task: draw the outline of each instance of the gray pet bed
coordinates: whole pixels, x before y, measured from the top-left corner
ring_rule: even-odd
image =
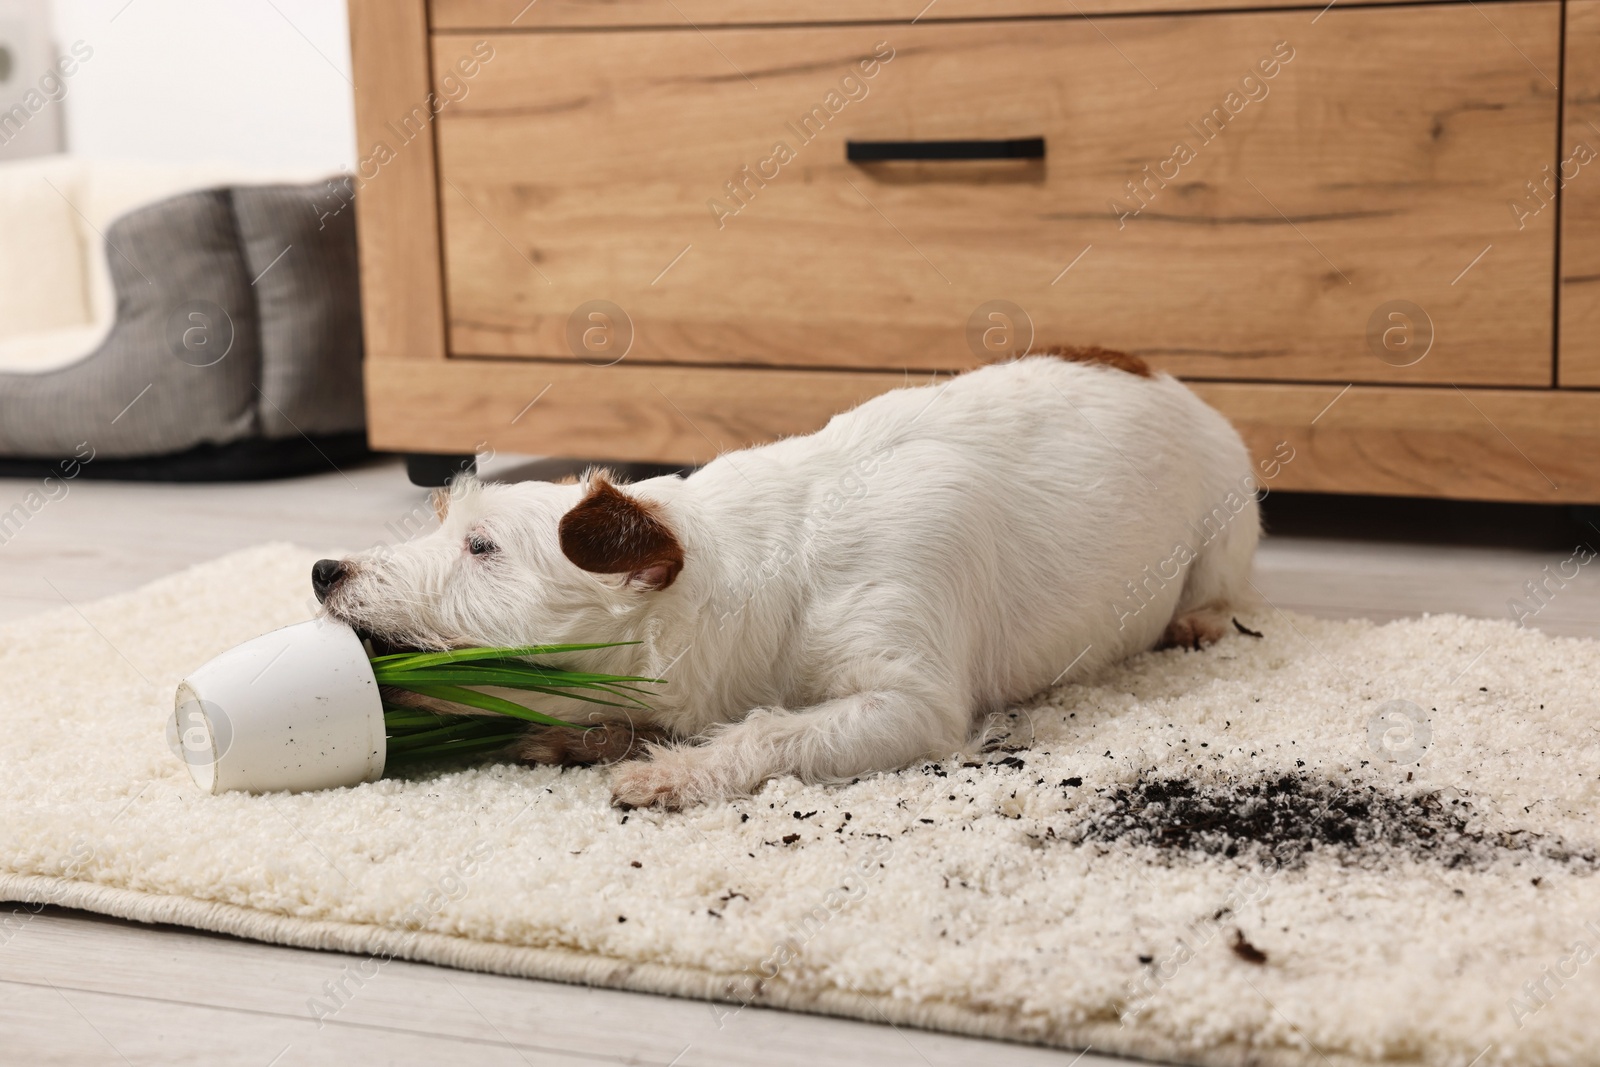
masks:
[[[305,185],[229,186],[186,192],[128,211],[106,228],[101,249],[115,295],[115,320],[99,344],[74,362],[44,372],[0,373],[0,474],[36,473],[92,452],[93,460],[77,467],[86,476],[192,479],[264,477],[341,465],[364,455],[361,367],[362,344],[353,211],[348,178]]]

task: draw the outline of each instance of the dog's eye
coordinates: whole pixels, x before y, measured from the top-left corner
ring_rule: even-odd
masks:
[[[469,552],[475,556],[482,556],[494,553],[497,549],[496,545],[486,537],[480,534],[473,534],[468,536],[466,543]]]

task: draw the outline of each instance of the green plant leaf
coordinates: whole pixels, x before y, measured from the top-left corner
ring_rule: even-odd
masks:
[[[463,755],[492,751],[505,747],[514,740],[513,736],[463,740],[418,748],[392,751],[387,758],[387,765],[418,762],[430,759],[450,758]]]
[[[585,729],[590,728],[561,720],[499,697],[458,686],[448,685],[418,685],[408,688],[420,694],[540,724]]]
[[[648,706],[634,693],[607,683],[571,680],[558,675],[528,675],[508,672],[467,670],[462,668],[439,668],[394,675],[384,675],[377,678],[380,684],[416,691],[418,685],[461,685],[508,688],[566,696],[571,699],[620,707],[624,705],[587,696],[578,690],[603,692],[623,699],[630,705],[648,710]]]
[[[390,736],[388,740],[389,752],[411,750],[421,747],[428,747],[449,741],[466,740],[479,740],[492,737],[501,739],[505,744],[522,734],[526,728],[522,720],[503,719],[505,726],[468,719],[453,725],[432,729],[410,731]]]
[[[510,659],[640,644],[638,641],[621,642],[577,644],[562,644],[516,647],[471,648],[433,652],[407,652],[388,654],[371,658],[373,664],[404,664],[409,667],[422,667],[448,663],[497,658]]]
[[[628,685],[644,682],[662,684],[663,680],[632,676],[622,676],[583,672],[573,672],[519,663],[491,663],[451,664],[417,668],[374,667],[374,676],[382,684],[404,684],[408,681],[428,681],[447,677],[477,684],[514,686],[525,680],[541,684],[573,685],[577,686],[597,684]]]

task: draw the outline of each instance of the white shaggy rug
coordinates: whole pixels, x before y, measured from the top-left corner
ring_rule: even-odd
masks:
[[[1600,643],[1543,636],[1507,623],[1438,616],[1378,626],[1256,612],[1239,620],[1265,636],[1234,635],[1209,651],[1146,654],[1087,686],[1066,686],[1007,718],[986,750],[833,789],[778,780],[747,800],[676,814],[611,808],[603,771],[481,766],[308,795],[199,795],[163,739],[176,679],[226,646],[305,616],[310,552],[272,545],[227,557],[129,594],[0,629],[0,899],[60,904],[285,943],[725,1001],[729,1012],[754,1003],[1195,1064],[1572,1064],[1600,1062],[1600,875],[1595,872],[1600,763]]]

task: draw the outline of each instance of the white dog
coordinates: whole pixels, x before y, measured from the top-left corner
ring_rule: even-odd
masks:
[[[812,434],[724,455],[688,477],[667,476],[619,487],[598,472],[579,483],[457,484],[438,531],[396,548],[318,562],[312,581],[328,613],[394,645],[423,648],[611,641],[637,644],[557,658],[562,666],[666,678],[647,716],[605,712],[593,730],[536,729],[520,753],[534,761],[591,762],[642,754],[613,768],[613,795],[620,804],[681,806],[746,793],[773,777],[793,773],[812,783],[844,780],[961,750],[983,717],[1046,687],[1163,643],[1197,647],[1220,636],[1245,589],[1260,528],[1250,456],[1231,424],[1176,380],[1124,355],[1087,348],[987,367],[932,386],[899,389],[871,400]],[[556,703],[550,712],[576,722],[593,706]]]

